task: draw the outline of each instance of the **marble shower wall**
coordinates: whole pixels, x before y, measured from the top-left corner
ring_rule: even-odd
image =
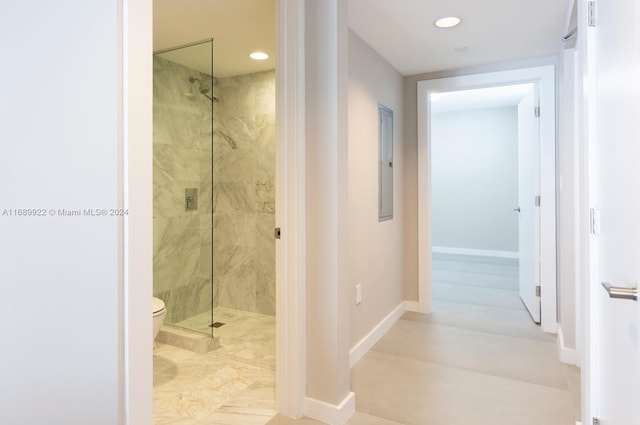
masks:
[[[275,222],[275,71],[216,79],[215,95],[220,99],[215,105],[216,119],[214,143],[214,259],[215,305],[228,308],[271,315],[275,315],[275,246],[273,233]]]
[[[211,309],[212,181],[212,113],[210,100],[193,89],[189,81],[190,76],[198,78],[207,86],[211,86],[211,77],[155,55],[154,59],[153,140],[153,212],[154,249],[153,254],[154,296],[162,299],[167,305],[167,322],[175,323]],[[198,210],[185,212],[185,192],[187,188],[198,188]]]

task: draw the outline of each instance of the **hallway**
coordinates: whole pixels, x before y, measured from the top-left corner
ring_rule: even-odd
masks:
[[[518,270],[516,260],[441,254],[434,254],[433,268],[434,312],[429,315],[406,313],[393,327],[352,370],[352,389],[356,394],[356,413],[347,424],[352,425],[370,424],[375,425],[410,424],[421,425],[459,425],[472,423],[479,425],[574,425],[579,416],[580,382],[579,369],[559,363],[555,336],[543,333],[532,321],[519,299],[517,283]],[[291,424],[317,424],[310,420],[293,421],[277,417],[268,423],[272,425]]]

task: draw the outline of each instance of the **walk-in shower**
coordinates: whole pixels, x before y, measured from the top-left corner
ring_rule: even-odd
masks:
[[[153,202],[154,244],[153,260],[154,282],[154,296],[162,299],[167,307],[166,323],[203,331],[189,326],[188,319],[205,313],[213,323],[214,285],[213,260],[213,126],[213,97],[209,94],[213,85],[213,40],[208,40],[156,53],[153,60],[154,80],[153,119],[154,123],[153,146],[154,198]],[[204,329],[209,335],[213,330]]]
[[[234,75],[214,76],[212,64],[212,41],[207,41],[154,54],[154,295],[167,304],[167,324],[218,336],[230,332],[233,326],[240,336],[244,317],[251,317],[246,323],[254,323],[258,315],[272,321],[275,314],[275,118],[275,74],[274,70]]]

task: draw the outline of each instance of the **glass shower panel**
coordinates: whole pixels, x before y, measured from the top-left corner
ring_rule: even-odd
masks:
[[[213,40],[207,40],[155,53],[153,59],[153,214],[154,250],[153,254],[154,296],[163,300],[167,308],[166,324],[213,335],[213,271],[212,253],[213,205],[213,112],[214,105]]]

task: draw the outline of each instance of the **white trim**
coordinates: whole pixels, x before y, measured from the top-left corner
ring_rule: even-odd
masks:
[[[406,302],[402,302],[390,313],[384,318],[364,337],[350,350],[350,368],[352,368],[389,330],[401,317],[407,310]]]
[[[556,333],[556,172],[556,108],[555,65],[546,65],[537,67],[420,81],[417,82],[418,150],[418,251],[419,300],[420,311],[431,312],[431,220],[430,215],[431,191],[429,126],[430,110],[428,97],[431,92],[453,91],[501,85],[534,82],[539,83],[541,112],[540,123],[541,144],[540,149],[540,194],[542,201],[540,209],[540,227],[541,231],[540,244],[541,258],[540,283],[542,291],[541,302],[541,328],[547,333]]]
[[[427,311],[423,311],[422,308],[421,304],[417,301],[405,301],[406,311],[412,312],[423,313],[430,313]]]
[[[304,399],[304,407],[305,415],[310,418],[321,421],[330,425],[344,425],[355,411],[355,393],[350,391],[343,401],[338,405],[333,405],[326,402],[307,397]]]
[[[488,250],[478,249],[464,248],[446,247],[442,247],[432,246],[432,252],[435,253],[451,254],[462,255],[479,256],[492,257],[518,259],[520,253],[511,251]]]
[[[124,292],[121,307],[124,327],[123,344],[124,382],[120,383],[118,390],[123,392],[124,409],[119,418],[119,424],[152,425],[153,376],[152,353],[152,315],[148,313],[152,292],[153,213],[152,138],[153,129],[152,118],[152,26],[153,6],[151,0],[127,0],[122,2],[122,54],[121,61],[123,76],[123,117],[122,131],[123,139],[123,171],[122,192],[124,207],[130,214],[124,218]]]
[[[564,335],[560,323],[558,323],[557,328],[557,338],[559,358],[562,363],[573,365],[577,365],[577,354],[575,348],[569,348],[565,346]]]
[[[304,3],[297,0],[277,0],[277,22],[276,109],[276,225],[282,228],[282,239],[276,242],[276,327],[276,409],[288,417],[302,417],[306,382],[306,283],[305,196],[305,56]]]

